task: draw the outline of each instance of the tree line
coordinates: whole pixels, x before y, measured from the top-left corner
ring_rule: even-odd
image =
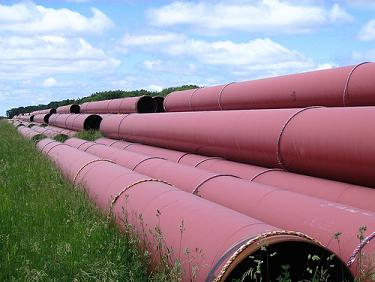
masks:
[[[86,102],[106,100],[119,98],[139,96],[147,95],[152,96],[165,96],[174,91],[184,90],[198,88],[198,86],[194,85],[184,85],[182,86],[166,88],[159,92],[154,91],[150,91],[142,89],[140,90],[128,91],[118,90],[97,92],[85,97],[80,98],[76,99],[67,99],[59,101],[53,101],[47,104],[42,104],[30,106],[13,108],[6,111],[7,118],[12,118],[13,116],[25,113],[29,113],[34,111],[39,110],[54,108],[71,104],[81,104]]]

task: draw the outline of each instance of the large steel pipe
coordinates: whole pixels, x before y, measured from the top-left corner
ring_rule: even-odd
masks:
[[[331,107],[350,106],[370,106],[375,105],[375,82],[372,77],[375,72],[375,63],[363,63],[356,65],[282,76],[256,80],[230,83],[223,85],[180,91],[173,92],[168,95],[164,102],[164,109],[169,112],[184,111],[257,109],[278,108],[291,108],[315,106],[327,106]]]
[[[292,278],[304,277],[307,256],[313,254],[319,254],[323,263],[331,253],[301,233],[283,231],[259,221],[177,189],[158,180],[136,173],[110,162],[79,151],[66,145],[50,140],[44,140],[38,143],[38,148],[50,157],[69,180],[85,189],[91,199],[106,213],[111,212],[115,217],[116,223],[123,227],[125,222],[134,227],[135,231],[143,238],[154,257],[158,257],[161,244],[163,251],[168,249],[170,258],[172,263],[179,259],[184,272],[183,281],[189,281],[194,278],[198,281],[223,281],[238,278],[250,267],[255,267],[254,260],[248,258],[250,254],[266,261],[262,246],[268,250],[277,253],[272,264],[266,263],[261,266],[262,279],[276,279],[280,265],[286,263],[291,265]],[[334,280],[351,279],[350,274],[340,260],[335,257],[333,263],[336,269],[344,269],[338,273],[334,268],[327,268]],[[191,268],[197,270],[193,275]],[[211,235],[215,230],[215,236]]]
[[[153,99],[155,100],[157,107],[156,113],[157,112],[165,112],[164,106],[164,102],[165,98],[162,96],[154,96]]]
[[[366,226],[371,230],[375,230],[375,213],[304,195],[265,185],[247,181],[227,174],[211,173],[205,170],[174,163],[158,157],[151,157],[128,151],[108,147],[104,145],[75,138],[71,138],[64,143],[99,157],[111,160],[130,169],[145,175],[166,181],[183,190],[250,216],[287,230],[296,230],[317,239],[343,259],[348,260],[359,243],[357,236],[360,226]],[[371,257],[375,252],[375,244],[368,244],[365,252]],[[343,233],[340,239],[340,245],[331,240],[338,231]]]
[[[77,113],[76,114],[80,113],[80,106],[76,104],[70,104],[72,105],[61,106],[56,109],[56,113],[61,114]]]
[[[31,115],[40,115],[45,114],[43,115],[50,114],[54,114],[56,113],[56,109],[55,108],[51,108],[51,109],[40,110],[31,112]]]
[[[81,106],[81,113],[93,113],[97,114],[106,113],[153,113],[157,111],[157,102],[150,96],[139,96],[137,97],[130,97],[117,99],[89,102],[83,103]]]
[[[375,187],[375,179],[373,175],[373,169],[375,165],[375,146],[372,140],[375,134],[374,127],[370,121],[375,118],[375,107],[349,107],[347,108],[319,108],[237,111],[227,111],[172,113],[139,115],[132,114],[117,122],[118,135],[127,141],[136,142],[173,149],[213,156],[219,156],[231,160],[273,168],[284,168],[289,171],[371,187]],[[109,124],[104,122],[101,129],[105,137],[108,126],[115,129],[117,124]]]
[[[269,169],[262,167],[235,162],[216,157],[210,157],[145,145],[118,140],[103,138],[99,138],[95,142],[99,144],[103,144],[111,147],[138,153],[153,157],[163,158],[174,162],[199,168],[216,173],[229,174],[251,181],[276,187],[303,194],[339,203],[356,207],[361,209],[375,211],[374,198],[375,200],[375,190],[371,188],[350,184],[319,178],[293,173],[280,169]]]
[[[103,118],[98,115],[90,114],[55,114],[50,117],[49,122],[50,125],[53,125],[58,127],[76,131],[79,131],[93,129],[99,129],[102,119]]]
[[[35,122],[43,124],[43,123],[48,124],[50,116],[52,115],[48,113],[49,114],[39,114],[31,116],[30,120],[31,122]]]
[[[46,136],[25,126],[19,126],[17,129],[20,134],[26,138],[34,141],[42,139],[46,137]]]

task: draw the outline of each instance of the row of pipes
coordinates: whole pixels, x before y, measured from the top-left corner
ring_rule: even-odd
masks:
[[[267,259],[267,266],[261,265],[261,274],[269,280],[275,280],[282,264],[291,264],[293,278],[299,281],[304,274],[308,256],[318,253],[334,260],[332,269],[328,270],[333,281],[342,281],[363,271],[357,261],[368,265],[375,252],[373,243],[375,224],[375,180],[372,172],[375,165],[375,148],[372,141],[374,130],[371,121],[375,114],[375,85],[371,77],[375,70],[374,63],[362,63],[354,66],[176,92],[170,93],[164,101],[165,113],[139,114],[135,101],[150,100],[148,96],[93,102],[81,106],[86,114],[39,112],[30,120],[27,116],[15,117],[13,123],[23,135],[42,134],[41,124],[76,131],[98,128],[105,137],[91,142],[72,137],[63,143],[44,138],[37,143],[38,148],[60,168],[67,179],[84,189],[101,210],[112,215],[121,228],[126,228],[125,223],[131,224],[156,259],[161,246],[151,236],[152,231],[162,232],[166,247],[171,253],[172,262],[181,261],[185,280],[218,281],[240,277],[250,267],[257,267],[254,258]],[[357,235],[361,226],[368,228],[363,241],[359,242]],[[268,261],[269,250],[277,253],[274,260]],[[29,121],[39,123],[30,128],[26,125]]]

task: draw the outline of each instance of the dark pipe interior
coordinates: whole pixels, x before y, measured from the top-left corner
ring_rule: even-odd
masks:
[[[93,129],[98,130],[100,126],[101,120],[102,122],[102,117],[101,117],[98,115],[90,115],[85,119],[84,124],[84,129],[87,130]]]
[[[157,111],[155,112],[165,112],[163,104],[164,100],[164,97],[160,96],[157,96],[153,97],[157,104]]]
[[[353,276],[344,263],[338,258],[331,253],[324,249],[315,245],[304,242],[296,242],[291,241],[287,242],[277,243],[271,245],[265,246],[254,253],[250,256],[240,262],[227,277],[226,281],[240,281],[245,272],[251,268],[254,269],[253,274],[257,269],[258,261],[262,261],[260,269],[260,273],[257,277],[257,281],[279,281],[276,279],[280,276],[284,277],[283,274],[286,271],[282,268],[289,266],[288,270],[290,277],[290,281],[313,281],[313,278],[319,278],[321,269],[327,272],[324,277],[328,277],[327,281],[349,281],[354,281]],[[255,281],[248,276],[244,281]],[[319,272],[315,273],[318,266]],[[317,279],[316,281],[326,281]],[[308,272],[311,268],[312,273]],[[262,280],[259,279],[262,275]]]
[[[70,113],[76,113],[76,114],[80,113],[80,106],[76,104],[74,104],[70,106]]]
[[[34,120],[34,115],[31,115],[30,118],[30,122],[33,122]]]
[[[157,108],[157,104],[155,100],[150,96],[143,96],[138,100],[137,105],[137,112],[140,113],[152,113],[156,112]]]
[[[54,114],[58,111],[54,108],[50,109],[50,114]]]
[[[43,119],[45,124],[48,124],[50,116],[52,115],[50,114],[46,114]]]

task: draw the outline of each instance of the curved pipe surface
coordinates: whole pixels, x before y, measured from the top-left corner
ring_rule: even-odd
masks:
[[[153,113],[157,111],[157,104],[155,100],[150,96],[139,96],[135,97],[130,97],[108,100],[99,101],[91,102],[87,102],[81,105],[81,113],[92,113],[99,114],[116,113],[114,114],[123,113]]]
[[[262,167],[235,162],[216,157],[208,158],[204,156],[140,144],[133,143],[105,138],[98,138],[95,142],[106,145],[111,147],[138,153],[153,157],[158,157],[182,164],[199,168],[216,173],[229,174],[251,181],[272,186],[307,195],[359,208],[365,210],[375,211],[374,198],[375,200],[375,190],[371,188],[314,177],[293,173],[278,169],[269,169]]]
[[[79,114],[80,112],[80,106],[76,104],[70,104],[72,105],[61,106],[56,109],[56,113],[61,114],[67,114],[72,113]]]
[[[293,269],[292,277],[302,277],[305,271],[306,257],[310,252],[314,253],[318,252],[324,260],[333,253],[323,248],[303,234],[295,232],[285,232],[259,221],[177,189],[158,180],[149,178],[102,159],[93,156],[63,144],[49,140],[44,140],[38,143],[38,148],[48,155],[63,172],[66,177],[74,183],[83,187],[91,199],[105,212],[109,212],[115,216],[115,221],[120,227],[125,228],[124,221],[132,225],[137,233],[146,242],[146,246],[156,259],[159,255],[160,243],[154,237],[153,231],[157,232],[156,236],[162,236],[164,247],[174,251],[170,254],[172,263],[179,259],[184,272],[183,281],[189,281],[194,278],[198,281],[224,281],[228,278],[240,278],[244,271],[253,265],[254,261],[248,260],[249,255],[261,255],[261,246],[266,245],[268,249],[278,252],[276,265],[280,267],[280,263],[289,263]],[[335,267],[345,270],[337,275],[336,271],[331,271],[335,279],[352,279],[347,269],[340,260],[334,257]],[[269,269],[273,264],[261,268],[261,273],[265,278],[267,273],[271,279],[276,279],[277,272]],[[193,265],[198,269],[195,275],[190,272]],[[216,236],[211,236],[214,229]],[[289,256],[292,250],[294,256]],[[145,232],[145,225],[149,231]],[[185,250],[189,250],[187,255]]]
[[[328,201],[249,181],[225,174],[212,173],[205,170],[174,163],[161,158],[151,157],[137,153],[109,147],[104,145],[75,138],[65,140],[65,144],[99,157],[111,160],[119,164],[144,175],[163,180],[183,190],[239,212],[287,230],[293,230],[301,232],[315,238],[347,262],[358,244],[357,234],[360,227],[365,226],[371,230],[375,230],[375,213]],[[375,252],[375,244],[370,243],[364,251],[370,258]],[[337,232],[341,232],[340,245],[331,240]]]
[[[236,161],[272,168],[283,168],[293,172],[366,186],[375,187],[375,179],[372,174],[375,166],[375,148],[372,141],[375,136],[375,132],[371,121],[375,116],[375,107],[349,107],[347,108],[317,108],[241,111],[227,111],[172,113],[140,115],[134,114],[127,116],[123,123],[110,124],[111,128],[118,128],[118,136],[127,141],[140,143],[212,156],[217,156]],[[107,124],[103,124],[101,130],[106,137]]]
[[[172,92],[166,98],[164,104],[165,111],[185,111],[230,110],[284,108],[293,108],[315,106],[339,107],[344,106],[371,106],[375,105],[375,98],[373,94],[375,89],[375,83],[372,77],[375,70],[375,63],[363,63],[356,65],[282,76],[249,81],[229,83],[225,85],[207,87],[196,89]]]
[[[79,131],[93,129],[99,129],[102,119],[99,115],[89,114],[56,114],[51,116],[49,120],[49,124],[55,126],[75,131]]]

